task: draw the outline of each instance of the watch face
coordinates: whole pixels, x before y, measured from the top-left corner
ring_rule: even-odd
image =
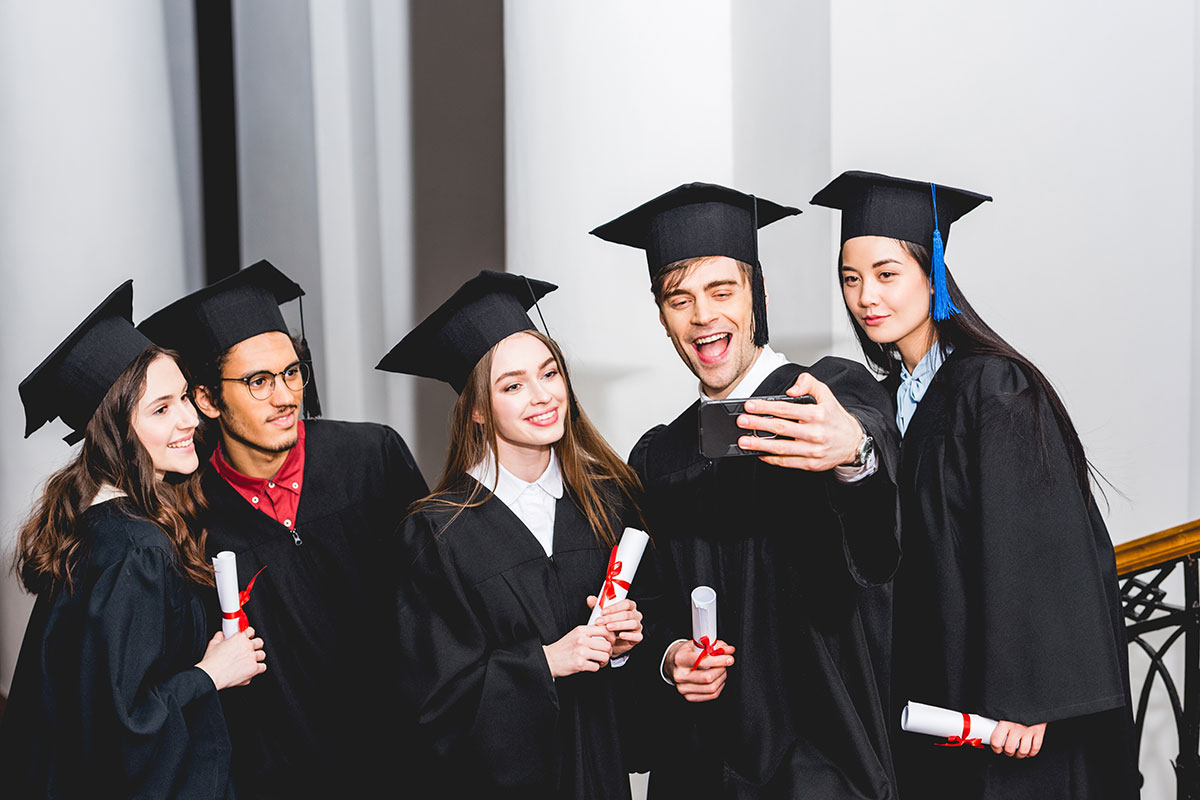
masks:
[[[858,450],[856,462],[856,466],[864,466],[873,450],[873,438],[869,436],[865,436],[860,444]]]

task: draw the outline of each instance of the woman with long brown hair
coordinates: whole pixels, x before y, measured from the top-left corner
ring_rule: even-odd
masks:
[[[818,193],[812,203],[841,210],[841,251],[837,266],[845,304],[866,357],[892,391],[902,443],[899,477],[903,557],[895,579],[893,692],[894,719],[908,700],[999,721],[986,741],[966,728],[946,746],[893,727],[894,758],[901,796],[1048,800],[1126,798],[1137,796],[1136,752],[1132,740],[1126,649],[1112,544],[1095,502],[1083,446],[1062,401],[1041,371],[983,322],[954,281],[943,257],[951,223],[991,198],[971,191],[871,173],[846,172]]]
[[[213,798],[233,796],[229,775],[229,741],[216,691],[245,683],[265,669],[263,645],[250,628],[227,640],[220,632],[210,639],[198,590],[215,591],[212,569],[205,560],[203,534],[194,524],[203,503],[195,473],[198,463],[192,437],[198,422],[176,354],[150,344],[131,324],[132,286],[128,280],[108,297],[19,387],[27,416],[26,436],[58,416],[73,429],[66,441],[84,443],[70,462],[47,480],[42,495],[18,533],[15,568],[26,589],[38,595],[17,664],[0,738],[0,773],[6,790],[19,797]]]
[[[470,281],[406,337],[379,363],[381,369],[444,379],[458,391],[445,470],[435,492],[417,504],[401,530],[406,555],[398,602],[404,681],[430,755],[430,778],[446,796],[506,796],[510,792],[531,798],[616,798],[629,796],[628,774],[617,733],[613,659],[623,660],[642,637],[641,615],[633,600],[609,601],[595,624],[586,624],[606,575],[610,552],[627,523],[641,528],[634,501],[639,483],[629,467],[613,452],[577,405],[558,344],[535,330],[525,310],[555,286],[515,275],[485,271]]]

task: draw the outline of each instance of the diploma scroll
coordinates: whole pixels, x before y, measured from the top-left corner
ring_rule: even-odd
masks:
[[[221,551],[213,559],[216,587],[222,615],[222,631],[227,639],[235,635],[247,624],[245,616],[241,611],[241,601],[239,595],[236,556],[232,551]]]
[[[998,721],[976,714],[969,714],[915,702],[909,700],[902,712],[901,724],[904,731],[949,738],[948,746],[959,746],[968,745],[982,749],[990,739]]]
[[[611,551],[604,582],[598,595],[598,601],[589,618],[588,625],[594,625],[602,614],[605,605],[625,599],[650,537],[645,532],[635,528],[626,527],[618,543]]]
[[[710,586],[698,586],[691,592],[693,643],[697,657],[691,669],[697,669],[707,656],[724,654],[723,648],[713,647],[717,640],[716,593]]]

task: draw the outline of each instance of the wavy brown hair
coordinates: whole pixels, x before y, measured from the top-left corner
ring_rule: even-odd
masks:
[[[552,339],[536,330],[524,331],[545,344],[554,358],[566,384],[569,408],[564,415],[564,435],[553,446],[559,460],[564,482],[573,500],[585,516],[599,543],[604,546],[615,545],[621,532],[620,509],[629,509],[639,520],[638,500],[641,494],[641,484],[634,470],[615,453],[581,409],[577,401],[561,349]],[[448,505],[462,509],[480,506],[493,496],[476,482],[464,502],[455,499],[470,469],[497,452],[496,424],[490,397],[490,376],[495,345],[474,367],[452,411],[450,445],[441,479],[432,494],[413,505],[413,512],[431,505]],[[476,410],[484,418],[483,423],[473,421]]]
[[[205,506],[197,472],[157,481],[153,461],[132,427],[133,414],[145,390],[147,369],[159,357],[168,357],[184,369],[178,354],[157,346],[149,346],[119,376],[88,423],[82,445],[74,459],[47,479],[40,498],[19,530],[13,567],[28,591],[36,593],[74,590],[73,571],[90,545],[79,529],[79,519],[103,485],[112,485],[126,495],[114,501],[122,504],[125,510],[159,525],[173,546],[179,571],[188,579],[200,585],[214,585],[213,571],[205,556],[205,532],[196,521]]]

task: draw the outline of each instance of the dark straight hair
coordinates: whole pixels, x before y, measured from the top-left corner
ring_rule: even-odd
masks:
[[[1003,357],[1015,363],[1021,370],[1034,393],[1032,407],[1039,446],[1044,457],[1047,451],[1039,396],[1045,397],[1066,447],[1076,480],[1085,499],[1090,503],[1093,498],[1090,478],[1103,479],[1087,459],[1078,434],[1061,399],[1046,376],[1027,358],[1010,345],[983,320],[963,295],[947,266],[945,271],[946,285],[951,299],[961,313],[933,323],[944,357],[951,346],[958,352]],[[869,338],[847,305],[846,311],[864,354],[876,372],[888,377],[898,377],[903,362],[895,343],[876,343]],[[896,240],[929,277],[931,270],[931,252],[921,245],[903,240]],[[842,259],[839,252],[838,267],[840,273]]]

